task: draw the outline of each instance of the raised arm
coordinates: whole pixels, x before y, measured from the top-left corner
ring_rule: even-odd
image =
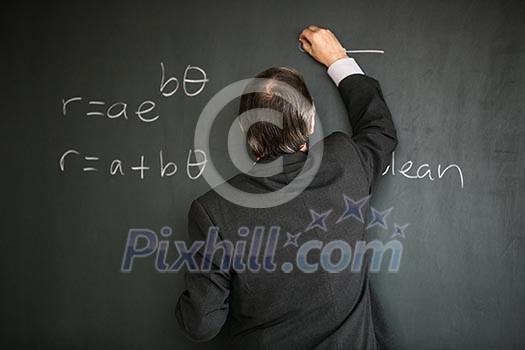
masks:
[[[348,113],[353,132],[351,139],[357,150],[367,174],[371,191],[374,184],[389,163],[391,154],[397,144],[397,136],[390,112],[385,101],[378,81],[365,75],[353,58],[348,57],[345,50],[331,31],[314,26],[310,26],[301,33],[300,40],[304,49],[314,58],[328,68],[328,73],[337,85]]]

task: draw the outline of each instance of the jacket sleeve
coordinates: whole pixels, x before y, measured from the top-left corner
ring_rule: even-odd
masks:
[[[356,148],[367,175],[370,186],[370,192],[373,190],[374,184],[384,171],[389,163],[391,155],[397,144],[397,136],[395,127],[393,123],[391,114],[386,104],[378,81],[368,76],[360,74],[354,74],[346,77],[339,83],[338,88],[347,111],[350,122],[353,132],[351,138],[353,144]]]
[[[209,341],[219,333],[227,318],[229,309],[230,273],[220,269],[223,257],[220,249],[211,258],[210,268],[205,272],[200,269],[203,259],[204,245],[195,255],[195,261],[199,271],[194,272],[188,271],[185,275],[186,289],[179,298],[175,310],[176,318],[191,340],[198,341]],[[190,208],[188,222],[188,230],[190,241],[189,247],[197,240],[206,241],[209,228],[214,226],[212,221],[201,204],[195,199]]]

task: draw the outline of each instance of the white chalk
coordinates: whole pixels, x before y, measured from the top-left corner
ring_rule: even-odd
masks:
[[[382,54],[385,52],[382,50],[350,50],[344,50],[348,53],[377,53]]]
[[[344,48],[345,52],[348,53],[373,53],[384,54],[384,50],[369,49],[363,50],[346,50],[346,48]],[[302,45],[300,41],[299,43],[299,50],[303,52],[305,52],[305,51],[302,47]]]

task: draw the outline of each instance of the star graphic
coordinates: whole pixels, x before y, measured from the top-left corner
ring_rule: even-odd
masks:
[[[391,238],[398,236],[402,237],[403,238],[407,238],[405,237],[405,233],[404,231],[409,224],[406,224],[402,226],[400,226],[394,223],[395,229],[395,230]]]
[[[365,197],[356,202],[349,197],[343,194],[346,206],[346,210],[337,221],[336,224],[344,220],[353,216],[354,217],[361,222],[364,223],[363,213],[362,212],[362,208],[370,196]]]
[[[393,209],[394,208],[390,208],[382,212],[379,211],[372,207],[371,209],[373,217],[369,224],[366,229],[368,229],[376,225],[378,225],[384,228],[385,230],[388,229],[387,224],[385,220],[388,215]]]
[[[325,220],[327,217],[332,211],[332,209],[329,210],[321,214],[316,213],[314,210],[310,209],[310,212],[312,217],[312,221],[305,230],[306,231],[310,230],[317,226],[326,232],[327,230]]]
[[[289,245],[293,245],[298,248],[298,244],[297,240],[299,236],[300,236],[302,232],[300,232],[294,235],[287,232],[287,240],[284,244],[283,247],[285,247]]]

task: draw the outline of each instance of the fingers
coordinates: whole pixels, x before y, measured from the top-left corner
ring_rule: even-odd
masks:
[[[312,47],[310,42],[304,38],[300,38],[299,40],[301,44],[302,49],[307,52],[307,53],[312,54]]]
[[[302,31],[300,35],[300,39],[307,40],[310,45],[311,46],[316,44],[316,41],[323,40],[331,40],[336,39],[332,32],[328,29],[322,28],[315,25],[310,25]]]
[[[301,32],[299,40],[301,43],[303,50],[310,54],[312,53],[312,44],[313,34],[314,32],[310,27],[316,27],[314,26],[310,26],[306,28]]]
[[[301,32],[299,40],[301,43],[302,49],[312,56],[315,59],[319,62],[327,66],[331,65],[336,60],[344,57],[347,55],[345,50],[334,34],[328,29],[322,28],[315,25],[310,25]]]
[[[311,42],[313,37],[314,33],[318,32],[323,29],[315,25],[310,25],[302,31],[300,37],[302,38],[306,38],[307,40]]]
[[[313,34],[314,32],[307,28],[303,30],[300,35],[300,39],[301,39],[308,41],[311,45],[311,41],[313,38]]]
[[[303,50],[312,55],[313,48],[312,47],[315,42],[314,40],[315,38],[315,33],[316,33],[322,28],[318,28],[320,27],[314,25],[310,25],[301,32],[299,40],[301,43]]]

